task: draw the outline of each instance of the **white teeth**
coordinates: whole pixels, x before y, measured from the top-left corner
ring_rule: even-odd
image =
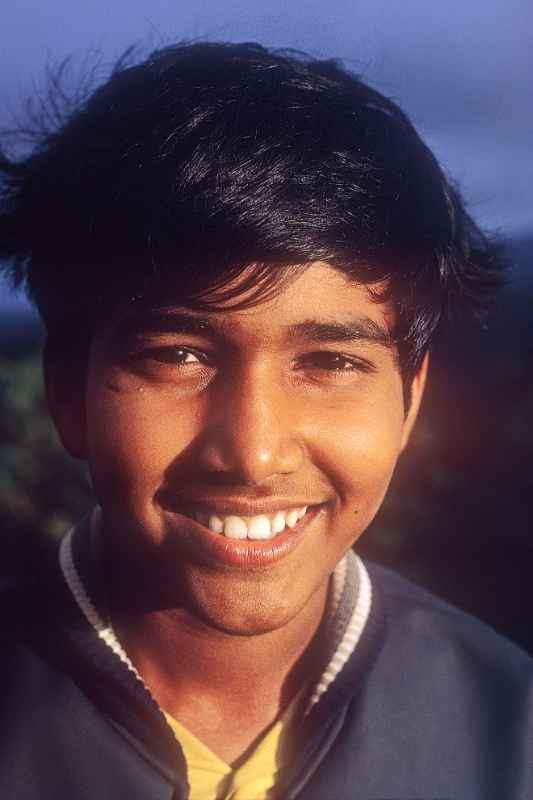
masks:
[[[248,528],[245,521],[241,518],[236,516],[229,516],[225,518],[224,525],[224,534],[227,538],[236,539],[243,539],[247,538],[248,532]]]
[[[213,532],[218,533],[223,533],[224,529],[224,524],[223,520],[219,517],[215,515],[211,515],[209,518],[209,527]]]
[[[287,527],[294,528],[298,521],[303,518],[307,510],[307,506],[285,512],[279,511],[271,517],[263,515],[245,518],[235,515],[225,517],[196,510],[192,515],[195,520],[215,533],[224,535],[228,538],[237,539],[267,540],[280,533]]]
[[[275,534],[281,533],[285,528],[285,514],[282,512],[277,512],[273,518],[272,523],[272,533]]]
[[[298,511],[296,510],[291,510],[286,516],[286,523],[288,527],[293,528],[296,524],[298,520]]]
[[[248,525],[248,538],[257,540],[261,539],[265,540],[270,539],[273,535],[271,528],[271,523],[268,517],[261,515],[252,518]]]

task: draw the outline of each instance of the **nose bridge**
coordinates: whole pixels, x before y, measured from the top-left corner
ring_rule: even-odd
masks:
[[[236,406],[231,420],[234,427],[235,443],[252,459],[256,458],[263,464],[274,458],[279,447],[284,419],[279,382],[269,369],[260,367],[248,370],[243,374],[241,384],[231,400]]]
[[[258,482],[272,475],[294,471],[300,462],[302,451],[293,426],[294,420],[289,396],[274,365],[262,362],[242,367],[236,371],[220,397],[214,401],[219,406],[215,413],[216,424],[212,429],[209,446],[213,467],[233,474],[240,479],[250,482]]]

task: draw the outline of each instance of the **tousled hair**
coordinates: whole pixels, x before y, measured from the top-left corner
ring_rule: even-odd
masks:
[[[392,302],[396,312],[395,335],[405,386],[409,386],[444,316],[454,307],[466,307],[481,315],[501,281],[500,251],[484,236],[467,213],[459,195],[400,107],[331,60],[317,60],[298,52],[269,50],[257,44],[182,43],[156,51],[138,64],[122,58],[106,82],[61,115],[62,92],[57,80],[51,98],[57,124],[40,131],[30,153],[21,159],[1,154],[0,254],[15,285],[24,285],[41,314],[51,337],[64,344],[89,337],[95,326],[117,303],[140,297],[168,278],[182,286],[184,301],[205,306],[251,263],[257,268],[245,273],[257,299],[276,289],[289,267],[323,260],[367,285],[387,285],[378,298]]]

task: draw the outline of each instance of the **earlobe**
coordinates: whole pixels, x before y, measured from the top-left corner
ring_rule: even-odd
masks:
[[[73,370],[67,367],[62,359],[56,354],[52,355],[46,346],[43,357],[43,369],[47,401],[49,410],[59,437],[66,451],[74,458],[85,460],[86,453],[85,374],[85,370]]]
[[[413,428],[417,418],[426,383],[429,361],[429,353],[426,353],[423,360],[420,368],[412,381],[411,390],[411,402],[407,416],[404,423],[400,451],[404,450],[408,442]]]

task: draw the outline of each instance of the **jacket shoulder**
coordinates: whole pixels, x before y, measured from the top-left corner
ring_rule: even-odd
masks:
[[[316,775],[307,798],[352,797],[355,786],[359,796],[377,798],[452,798],[456,800],[523,800],[533,796],[533,658],[485,624],[436,597],[388,569],[366,563],[372,588],[371,613],[382,620],[380,641],[370,665],[363,674],[357,668],[359,656],[357,646],[347,667],[351,682],[344,713],[343,724],[330,755],[329,768]]]
[[[392,634],[391,627],[401,631],[406,645],[423,648],[433,642],[439,642],[441,647],[453,647],[474,659],[506,669],[513,668],[527,672],[533,670],[533,658],[524,650],[491,627],[474,616],[454,606],[387,568],[373,564],[366,564],[374,591],[383,606],[388,623],[388,635]]]

